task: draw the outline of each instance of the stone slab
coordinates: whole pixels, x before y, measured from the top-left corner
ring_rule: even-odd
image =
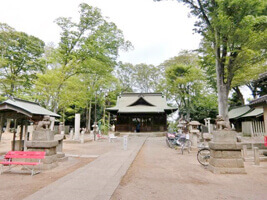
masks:
[[[53,141],[54,139],[54,131],[52,131],[48,129],[43,129],[45,130],[37,130],[33,131],[32,138],[33,141]]]
[[[236,137],[237,136],[237,132],[233,131],[223,130],[219,131],[214,131],[213,134],[213,142],[222,142],[226,143],[231,142],[229,143],[234,142],[238,141],[237,140]]]
[[[61,157],[63,158],[58,158],[58,162],[63,162],[68,160],[68,157]]]
[[[225,168],[215,167],[211,165],[208,166],[208,170],[209,170],[214,173],[217,174],[246,174],[245,168]]]
[[[231,143],[215,142],[209,142],[209,148],[215,150],[225,150],[240,151],[242,148],[242,144],[240,143]]]
[[[241,159],[219,159],[211,157],[209,163],[209,165],[216,167],[225,168],[244,168],[244,164],[243,159],[239,158]]]
[[[210,152],[211,157],[216,158],[229,158],[227,159],[231,158],[229,159],[234,158],[240,158],[241,160],[242,156],[240,151],[232,151],[228,150],[230,151],[224,150],[226,151],[219,151],[221,150],[216,151],[211,149]]]
[[[57,158],[61,158],[65,157],[65,153],[61,152],[57,152]]]
[[[56,146],[58,145],[58,141],[27,141],[26,143],[26,147],[30,147],[28,148],[32,147],[45,148],[57,147]]]
[[[57,162],[58,159],[56,154],[49,156],[45,156],[45,157],[42,161],[42,163],[46,164],[50,164],[56,162]]]

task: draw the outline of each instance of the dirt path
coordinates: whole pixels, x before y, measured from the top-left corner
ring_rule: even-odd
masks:
[[[247,173],[246,175],[216,175],[203,168],[196,160],[196,152],[192,152],[189,154],[181,155],[180,152],[167,148],[164,137],[156,138],[149,137],[125,176],[111,198],[113,200],[131,200],[142,199],[151,200],[158,199],[162,200],[179,199],[209,200],[242,199],[261,200],[266,199],[267,171],[267,162],[261,163],[261,166],[255,166],[251,163],[245,163],[245,166]]]

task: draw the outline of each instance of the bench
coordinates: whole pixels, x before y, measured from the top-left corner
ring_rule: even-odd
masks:
[[[10,168],[6,171],[10,171],[12,167],[14,167],[18,165],[24,166],[27,170],[31,171],[31,176],[35,175],[36,174],[41,172],[35,172],[34,169],[35,166],[41,164],[41,159],[44,159],[45,157],[45,152],[29,151],[9,151],[4,157],[4,161],[2,161],[0,162],[1,166],[1,170],[0,174],[2,174],[4,172],[3,170],[3,166],[7,166]],[[35,160],[39,160],[37,162],[32,161],[33,159]],[[20,161],[23,159],[24,161]],[[27,162],[26,161],[28,159],[29,159]],[[31,167],[31,168],[29,167],[30,165]]]

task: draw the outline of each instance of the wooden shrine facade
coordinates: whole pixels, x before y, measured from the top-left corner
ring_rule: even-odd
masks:
[[[157,113],[153,114],[143,113],[130,113],[128,114],[118,114],[117,117],[117,122],[116,127],[115,125],[117,131],[137,132],[151,132],[162,131],[162,132],[167,130],[167,117],[165,113]],[[138,128],[138,124],[140,124],[140,127],[138,131]]]
[[[117,98],[117,103],[115,107],[109,108],[106,110],[115,116],[115,130],[121,132],[163,132],[167,130],[167,115],[177,110],[177,108],[168,106],[166,102],[166,98],[160,93],[124,93]]]

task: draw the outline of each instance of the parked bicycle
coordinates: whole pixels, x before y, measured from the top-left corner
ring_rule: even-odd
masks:
[[[208,166],[209,165],[210,155],[210,149],[207,147],[203,147],[205,148],[201,148],[198,152],[197,155],[197,159],[200,164],[204,166]]]
[[[176,146],[181,147],[181,151],[182,155],[185,149],[186,150],[189,152],[191,151],[192,142],[189,139],[189,135],[187,134],[181,134],[171,133],[167,133],[166,136],[166,143],[168,147],[173,148]]]
[[[180,144],[182,156],[185,149],[186,150],[187,150],[189,154],[191,152],[191,148],[192,144],[191,140],[187,139],[189,138],[184,137],[180,137],[178,141],[176,142]]]

